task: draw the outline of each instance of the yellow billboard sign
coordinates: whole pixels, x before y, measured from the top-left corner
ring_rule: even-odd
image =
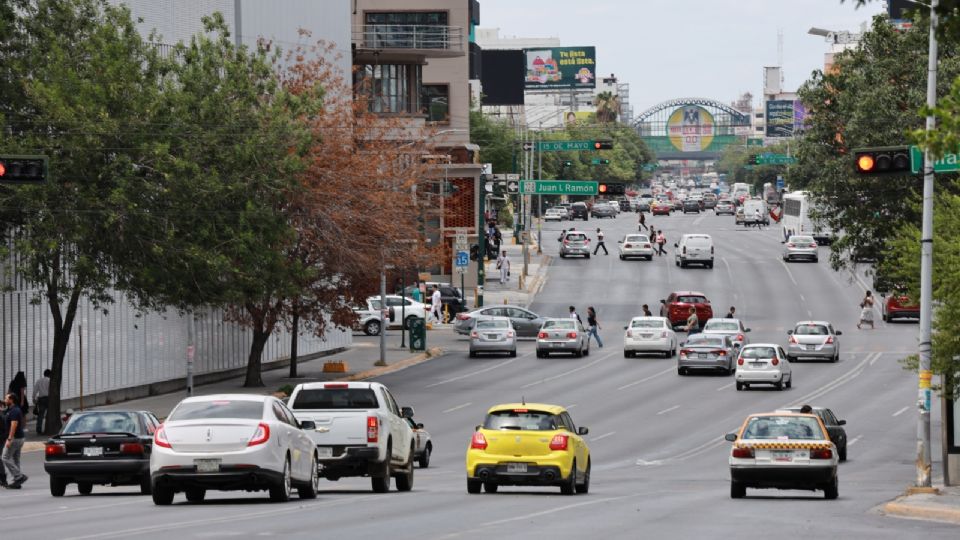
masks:
[[[672,145],[678,150],[685,152],[696,152],[705,151],[713,141],[715,125],[713,117],[707,110],[699,106],[689,105],[675,110],[668,119],[667,126],[668,137]]]

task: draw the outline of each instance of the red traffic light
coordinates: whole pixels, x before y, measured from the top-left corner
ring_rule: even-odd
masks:
[[[607,192],[607,185],[605,184],[599,184],[598,189],[599,193],[603,194]]]
[[[613,140],[595,140],[594,143],[594,148],[597,150],[609,150],[613,148]]]
[[[855,165],[855,172],[862,176],[906,176],[912,174],[912,168],[909,147],[904,146],[900,147],[882,147],[854,149]]]
[[[858,172],[872,172],[875,166],[875,161],[872,155],[866,155],[859,156],[857,160],[857,168]]]
[[[7,184],[16,184],[42,182],[46,181],[47,169],[47,158],[43,156],[5,155],[0,157],[0,182]]]
[[[4,176],[6,172],[6,168],[4,163],[1,160],[0,162],[0,177],[2,177]]]

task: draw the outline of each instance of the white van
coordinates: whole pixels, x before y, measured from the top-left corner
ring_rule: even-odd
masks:
[[[757,224],[756,213],[759,210],[762,219],[761,220],[764,225],[769,225],[769,215],[765,201],[758,199],[746,199],[743,203],[742,207],[744,212],[743,215],[743,224],[748,226]]]
[[[699,264],[703,265],[707,268],[713,268],[714,262],[714,244],[711,236],[706,234],[685,234],[678,243],[675,244],[675,262],[677,266],[684,268],[691,264]]]

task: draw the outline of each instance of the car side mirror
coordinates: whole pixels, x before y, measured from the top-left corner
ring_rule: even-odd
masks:
[[[737,435],[734,433],[729,433],[725,435],[724,439],[727,441],[731,442],[735,442],[737,439]]]
[[[788,330],[787,333],[787,335],[791,335],[793,334],[793,330]]]
[[[622,244],[623,242],[623,240],[617,240],[619,241],[617,242]]]
[[[416,425],[416,429],[424,429],[424,424],[422,423],[417,423]]]
[[[629,327],[628,326],[624,326],[623,328],[624,330],[628,330]]]
[[[481,429],[481,425],[476,425],[475,427],[475,431],[479,431]]]
[[[747,333],[751,332],[751,329],[750,328],[746,328],[745,327],[744,332]]]
[[[837,423],[837,425],[844,426],[842,425],[846,425],[846,420],[838,420]]]
[[[412,418],[414,415],[414,409],[411,407],[402,407],[401,410],[401,416],[404,418]]]
[[[678,243],[676,243],[675,242],[674,247],[678,247]]]
[[[835,330],[835,335],[842,335],[842,331],[837,330],[836,332]]]
[[[662,304],[666,304],[666,301],[663,299],[661,299],[660,302]]]
[[[316,429],[316,425],[314,421],[306,420],[304,421],[299,422],[299,425],[300,429],[305,430],[314,430]]]
[[[589,432],[589,428],[581,426],[581,427],[578,428],[578,432],[576,432],[580,435],[587,435]]]

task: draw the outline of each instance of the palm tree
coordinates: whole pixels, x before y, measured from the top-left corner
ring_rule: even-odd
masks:
[[[596,115],[598,122],[605,123],[614,122],[618,119],[621,104],[619,96],[612,93],[612,92],[607,91],[597,94],[595,101],[597,110]]]

